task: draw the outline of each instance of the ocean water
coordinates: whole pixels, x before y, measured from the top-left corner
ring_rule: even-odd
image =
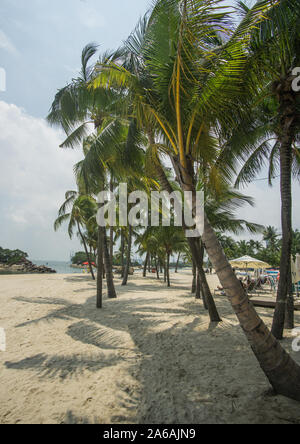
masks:
[[[39,266],[44,265],[54,270],[59,274],[81,274],[84,272],[80,269],[70,267],[71,263],[70,262],[54,261],[49,261],[45,260],[45,261],[32,260],[30,261]]]

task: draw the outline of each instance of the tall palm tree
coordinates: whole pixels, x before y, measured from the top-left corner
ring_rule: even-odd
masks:
[[[269,184],[278,172],[280,176],[282,240],[282,245],[280,269],[280,279],[272,329],[273,333],[278,339],[282,339],[284,324],[285,308],[289,286],[288,284],[291,272],[290,263],[292,240],[292,192],[291,187],[292,173],[299,177],[299,142],[300,120],[299,116],[300,104],[300,94],[293,89],[292,85],[295,78],[292,73],[294,68],[300,66],[300,5],[298,1],[292,0],[280,0],[266,14],[266,20],[261,21],[251,34],[248,48],[249,78],[253,78],[259,90],[260,98],[254,97],[253,106],[249,105],[249,113],[251,117],[247,126],[244,121],[240,135],[234,134],[239,138],[238,145],[241,150],[241,134],[244,133],[245,144],[242,150],[242,158],[246,160],[239,174],[237,182],[250,181],[259,173],[264,165],[269,165]],[[239,1],[240,10],[243,15],[249,15],[249,8]],[[248,143],[255,139],[257,143]]]
[[[219,2],[188,0],[179,1],[163,0],[156,3],[149,21],[145,42],[139,55],[143,58],[143,76],[131,72],[123,66],[109,63],[98,67],[99,74],[93,85],[96,90],[109,87],[116,89],[126,86],[131,95],[135,115],[147,131],[154,121],[155,130],[163,143],[152,144],[152,149],[158,158],[161,152],[167,154],[171,161],[179,184],[183,191],[190,191],[195,195],[196,188],[195,175],[195,153],[209,157],[216,147],[214,135],[220,127],[225,128],[232,126],[247,103],[244,93],[242,78],[247,75],[245,40],[243,36],[262,20],[262,15],[270,8],[275,8],[272,1],[261,1],[247,13],[246,17],[228,42],[223,45],[219,36],[224,34],[224,20],[229,17],[217,8]],[[300,369],[270,333],[250,302],[226,258],[215,233],[206,215],[202,239],[211,261],[254,352],[271,384],[278,393],[300,400]],[[211,180],[217,182],[219,178],[227,174],[226,164],[220,164],[211,171]],[[200,257],[198,241],[190,241],[193,246],[195,259]]]

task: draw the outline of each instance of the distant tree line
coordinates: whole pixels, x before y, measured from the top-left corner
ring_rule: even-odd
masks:
[[[16,264],[22,260],[27,258],[28,254],[18,249],[14,250],[5,249],[1,247],[0,248],[0,263],[5,264],[11,265]]]

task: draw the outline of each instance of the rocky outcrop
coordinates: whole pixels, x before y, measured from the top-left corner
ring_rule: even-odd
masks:
[[[10,265],[0,263],[0,271],[15,273],[36,273],[41,274],[52,273],[56,273],[56,271],[43,265],[42,266],[38,266],[34,264],[30,261],[26,259],[21,259],[18,263]]]

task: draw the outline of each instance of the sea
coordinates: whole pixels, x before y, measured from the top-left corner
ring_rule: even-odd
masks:
[[[81,274],[83,273],[82,269],[74,268],[71,267],[71,262],[55,261],[49,261],[45,260],[43,261],[35,260],[31,260],[33,263],[39,266],[44,265],[54,270],[59,274]]]

